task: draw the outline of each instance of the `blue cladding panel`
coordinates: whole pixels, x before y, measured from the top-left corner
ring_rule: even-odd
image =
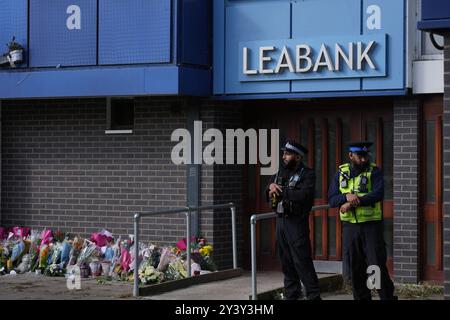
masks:
[[[343,36],[360,35],[361,25],[360,19],[361,5],[361,0],[338,0],[328,1],[325,6],[323,1],[311,0],[293,3],[292,16],[292,38],[297,39],[317,37],[319,41],[323,37],[328,37],[332,35]],[[315,80],[295,81],[292,82],[292,92],[321,91],[356,90],[360,90],[361,82],[359,79],[349,79],[331,80],[326,79],[319,81]]]
[[[239,43],[243,41],[263,40],[272,39],[286,39],[290,37],[290,3],[280,1],[276,3],[272,2],[268,3],[258,3],[256,0],[255,3],[246,3],[245,5],[231,6],[226,9],[226,23],[227,29],[226,33],[225,56],[225,89],[226,93],[256,93],[279,92],[287,92],[291,89],[289,81],[272,81],[261,83],[239,83],[239,76],[240,69],[239,62]]]
[[[30,66],[34,67],[55,66],[59,64],[63,66],[96,65],[96,40],[97,6],[96,1],[88,0],[34,0],[30,2]],[[70,30],[67,25],[68,20],[72,22],[71,13],[67,14],[68,8],[72,5],[78,6],[80,10],[80,29],[74,29]]]
[[[25,49],[27,52],[27,29],[28,11],[27,0],[4,0],[1,2],[0,15],[0,55],[8,51],[6,44],[11,41],[14,35],[16,38],[16,42],[20,43]],[[25,62],[22,66],[26,66]]]
[[[88,68],[80,70],[45,70],[25,72],[0,72],[0,81],[3,85],[0,88],[0,98],[29,98],[62,97],[103,96],[128,95],[163,94],[179,94],[179,88],[178,80],[179,74],[179,68],[175,66],[160,66],[156,67],[148,67],[144,68],[134,67]]]
[[[170,52],[171,46],[171,0],[136,0],[132,1],[116,0],[99,0],[99,64],[122,64],[145,63],[169,63],[171,56]]]
[[[439,19],[450,19],[450,1],[448,0],[422,0],[422,20]]]
[[[405,4],[404,0],[363,0],[363,31],[365,35],[368,35],[384,33],[388,33],[387,43],[388,51],[387,70],[388,76],[382,79],[363,79],[363,90],[384,89],[401,89],[405,87],[405,38],[404,34],[405,22]],[[367,20],[369,16],[366,9],[374,5],[378,6],[381,10],[381,29],[369,30],[367,26]]]
[[[214,11],[213,16],[213,24],[214,22],[213,31],[214,36],[213,39],[213,62],[214,66],[213,71],[213,90],[214,94],[223,94],[225,89],[225,61],[225,3],[223,0],[214,0],[213,7]]]
[[[189,1],[182,1],[182,53],[181,62],[199,65],[210,66],[210,54],[211,30],[211,21],[210,17],[211,7],[211,0],[191,0]]]

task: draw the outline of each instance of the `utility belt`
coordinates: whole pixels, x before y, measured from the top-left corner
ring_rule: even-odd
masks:
[[[308,214],[310,210],[305,210],[303,205],[300,203],[292,201],[288,201],[282,200],[277,203],[276,209],[274,210],[278,217],[301,216]]]

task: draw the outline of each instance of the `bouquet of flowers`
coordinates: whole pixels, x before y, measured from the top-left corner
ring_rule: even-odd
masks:
[[[163,281],[164,279],[164,273],[161,272],[151,265],[151,261],[149,259],[145,259],[141,264],[139,268],[139,278],[142,284],[150,284],[159,283]]]
[[[161,256],[161,253],[159,249],[156,245],[150,245],[150,247],[149,247],[143,251],[142,255],[143,257],[143,261],[148,260],[150,265],[151,265],[155,268],[157,268],[159,264]]]
[[[200,264],[202,270],[215,271],[217,270],[217,267],[213,260],[211,255],[213,251],[213,247],[210,245],[206,245],[206,241],[203,241],[203,246],[200,246],[199,251],[201,258],[199,265]]]
[[[20,237],[18,241],[14,244],[12,251],[11,257],[11,261],[14,265],[14,263],[18,264],[25,250],[25,244],[21,237]]]
[[[30,256],[30,260],[31,270],[33,272],[38,268],[39,264],[39,243],[40,239],[39,237],[40,233],[39,232],[35,230],[31,230],[31,233],[29,237],[30,243],[29,252]]]
[[[166,271],[164,274],[164,278],[167,280],[177,280],[182,279],[187,277],[187,272],[182,260],[179,257],[170,262]]]
[[[68,265],[75,265],[76,263],[83,246],[83,240],[79,237],[77,236],[73,239],[72,246],[69,256],[69,260]]]
[[[38,262],[39,260],[38,268],[42,270],[46,268],[47,264],[48,254],[49,256],[49,246],[46,244],[45,244],[40,248]]]
[[[41,250],[44,245],[49,245],[50,243],[53,239],[52,235],[52,231],[50,230],[44,230],[43,232],[42,230],[41,238],[42,240],[40,246],[40,248]]]
[[[192,260],[196,263],[200,265],[202,270],[215,271],[218,269],[212,258],[213,247],[209,244],[207,242],[204,238],[200,237],[196,238],[194,236],[191,240],[191,254]],[[177,243],[177,248],[181,250],[180,254],[183,259],[186,259],[186,239],[184,238]]]
[[[76,264],[79,266],[84,263],[89,263],[89,261],[94,254],[97,248],[96,244],[86,239],[85,240],[85,241],[82,249],[78,257],[77,262]]]
[[[64,267],[69,263],[70,257],[70,253],[72,249],[72,245],[70,243],[66,238],[62,243],[61,246],[61,253],[60,262],[63,267]]]
[[[120,235],[119,237],[112,246],[113,256],[112,254],[111,263],[110,274],[113,278],[117,278],[121,270],[120,263],[121,254],[121,250],[120,246],[121,240]]]
[[[57,277],[62,277],[64,276],[66,272],[65,268],[62,268],[60,264],[51,264],[47,266],[44,271],[44,275],[48,276]]]

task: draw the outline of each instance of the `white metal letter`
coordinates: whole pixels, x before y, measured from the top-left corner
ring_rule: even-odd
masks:
[[[362,66],[364,59],[372,70],[377,68],[375,66],[369,55],[369,51],[371,50],[375,43],[375,41],[370,41],[368,45],[365,49],[366,50],[362,51],[362,42],[358,42],[357,44],[358,58],[357,66],[357,70],[362,70]]]
[[[260,47],[259,50],[259,72],[262,74],[270,74],[274,73],[274,70],[272,69],[264,69],[264,63],[269,62],[272,60],[272,59],[273,58],[264,56],[265,52],[267,51],[271,51],[275,50],[275,47],[273,46],[269,46],[265,47]]]
[[[289,53],[287,46],[283,46],[282,52],[279,58],[277,66],[275,70],[276,75],[277,74],[280,73],[280,69],[283,68],[289,68],[290,73],[291,72],[294,72],[293,64],[290,56]],[[283,63],[284,59],[287,62]]]
[[[249,49],[247,47],[243,47],[243,73],[247,75],[250,75],[257,74],[257,70],[249,70],[248,67],[248,53]]]
[[[350,42],[348,48],[348,56],[345,55],[345,53],[338,43],[335,46],[335,69],[336,71],[340,71],[340,60],[341,56],[348,66],[350,70],[353,70],[353,44],[354,43]]]
[[[327,67],[329,71],[333,71],[333,65],[325,44],[322,44],[320,49],[319,54],[316,61],[313,71],[316,72],[318,71],[319,67]],[[324,57],[325,61],[321,62]]]
[[[312,68],[312,60],[309,56],[311,53],[311,47],[305,44],[301,44],[303,45],[297,45],[296,48],[296,72],[300,73],[307,72]],[[301,67],[301,61],[303,60],[307,61],[307,63],[305,67]],[[302,56],[301,51],[303,48],[305,52]]]

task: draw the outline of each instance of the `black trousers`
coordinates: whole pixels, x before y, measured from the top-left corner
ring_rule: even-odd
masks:
[[[285,299],[290,300],[297,300],[301,295],[302,291],[301,282],[305,287],[307,299],[316,299],[320,297],[319,283],[317,275],[313,264],[310,240],[309,235],[309,222],[308,215],[299,216],[278,217],[276,228],[278,254],[280,259],[284,276]]]
[[[371,292],[367,285],[368,275],[368,266],[379,266],[380,288],[377,290],[381,300],[392,300],[398,298],[394,296],[394,286],[387,269],[386,264],[387,259],[386,246],[383,235],[383,221],[370,221],[370,222],[351,224],[353,223],[343,222],[343,243],[344,249],[348,255],[353,291],[354,300],[371,300]]]

